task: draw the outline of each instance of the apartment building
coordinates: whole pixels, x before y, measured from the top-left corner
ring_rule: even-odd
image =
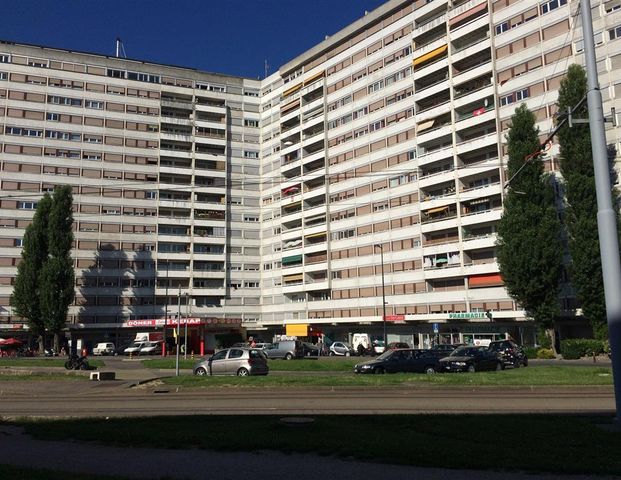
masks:
[[[382,336],[385,318],[389,341],[405,341],[422,347],[437,337],[452,342],[487,340],[509,334],[525,343],[534,342],[535,328],[505,290],[495,257],[496,225],[502,213],[505,177],[505,136],[514,108],[523,101],[536,113],[543,139],[552,126],[558,87],[569,63],[583,63],[578,1],[391,0],[259,81],[146,62],[7,42],[0,43],[0,140],[1,148],[0,243],[0,328],[22,328],[8,304],[23,236],[40,196],[60,183],[74,186],[76,301],[69,311],[69,328],[93,338],[124,328],[162,327],[166,313],[191,318],[196,342],[210,332],[241,328],[268,341],[274,334],[325,335],[338,340],[360,331]],[[606,113],[617,103],[621,84],[615,83],[621,63],[621,1],[592,1],[600,78]],[[565,290],[566,330],[580,326],[572,317],[576,307],[571,291]],[[544,161],[548,170],[556,171],[558,148],[552,145]],[[609,126],[609,142],[618,144],[618,130]]]

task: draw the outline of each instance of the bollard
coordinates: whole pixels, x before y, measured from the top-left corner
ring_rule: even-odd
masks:
[[[195,352],[191,351],[191,359],[194,360],[194,353]]]
[[[129,358],[131,361],[133,353],[134,352],[130,352],[129,354]]]

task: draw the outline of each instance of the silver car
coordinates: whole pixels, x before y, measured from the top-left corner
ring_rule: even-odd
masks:
[[[202,376],[211,375],[235,375],[239,376],[258,375],[267,375],[269,371],[266,354],[261,350],[256,348],[238,347],[234,347],[218,351],[210,357],[203,359],[194,365],[193,370],[194,375]]]

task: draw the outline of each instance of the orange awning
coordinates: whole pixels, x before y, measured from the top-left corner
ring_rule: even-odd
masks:
[[[413,65],[414,67],[431,59],[443,53],[447,50],[448,46],[449,45],[444,45],[442,46],[437,48],[415,59],[414,58]]]
[[[468,280],[469,287],[473,288],[474,287],[503,286],[504,282],[500,274],[486,274],[484,275],[470,276]]]

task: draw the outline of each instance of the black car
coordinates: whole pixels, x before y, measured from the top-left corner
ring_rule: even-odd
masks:
[[[504,369],[504,364],[501,358],[496,352],[490,351],[487,347],[479,346],[462,346],[453,351],[450,355],[439,360],[439,365],[440,371],[449,372],[472,372],[488,370],[500,370]]]
[[[302,356],[307,357],[318,357],[320,352],[319,353],[319,348],[318,346],[308,342],[302,342],[302,348],[301,346],[302,352]]]
[[[511,366],[515,368],[524,367],[528,366],[528,359],[522,347],[512,340],[503,340],[501,341],[494,341],[489,344],[488,349],[500,355],[505,366]]]
[[[373,360],[355,365],[354,369],[354,373],[369,373],[378,374],[404,372],[415,373],[423,373],[432,374],[436,372],[438,368],[439,357],[428,350],[406,349],[398,349],[387,351]]]
[[[445,352],[447,355],[451,353],[457,348],[461,346],[464,346],[464,344],[436,344],[431,347],[432,352],[433,351],[440,352]]]

